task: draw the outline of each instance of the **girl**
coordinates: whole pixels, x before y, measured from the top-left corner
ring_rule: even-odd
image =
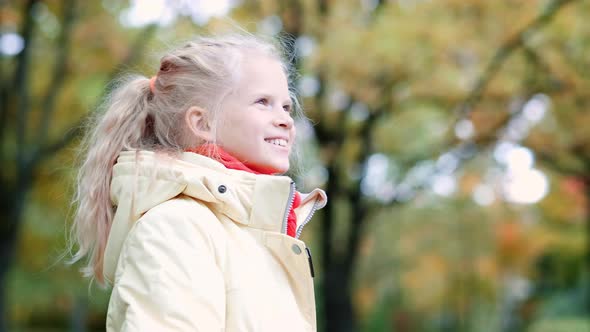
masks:
[[[306,195],[298,194],[291,178],[276,175],[287,172],[296,132],[292,115],[298,111],[298,103],[288,87],[288,69],[276,47],[254,36],[232,35],[215,38],[200,38],[162,57],[159,71],[151,79],[134,75],[118,85],[107,100],[104,114],[99,116],[86,140],[86,155],[78,177],[77,198],[78,206],[73,228],[79,247],[74,259],[88,258],[86,274],[113,286],[107,314],[107,331],[316,331],[311,256],[305,244],[297,238],[315,211],[326,204],[325,192],[317,189]]]

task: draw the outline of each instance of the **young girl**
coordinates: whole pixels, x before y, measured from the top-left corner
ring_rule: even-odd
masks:
[[[162,57],[159,71],[151,78],[133,76],[121,82],[112,92],[86,140],[86,155],[78,177],[77,199],[78,207],[73,230],[80,245],[75,260],[88,256],[87,274],[113,286],[107,317],[107,331],[316,331],[312,258],[305,244],[297,238],[316,210],[326,205],[326,193],[317,189],[306,195],[297,193],[292,179],[280,175],[289,169],[289,158],[295,139],[294,112],[298,112],[296,99],[288,87],[288,69],[276,47],[254,36],[233,35],[216,38],[200,38]]]

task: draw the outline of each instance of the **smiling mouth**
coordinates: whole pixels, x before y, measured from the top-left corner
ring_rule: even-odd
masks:
[[[265,139],[266,142],[271,144],[283,147],[286,147],[287,145],[287,140],[283,139]]]

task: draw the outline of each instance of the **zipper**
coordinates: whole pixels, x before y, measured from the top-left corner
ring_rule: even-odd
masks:
[[[290,210],[292,209],[295,196],[295,182],[291,182],[290,184],[290,188],[289,199],[288,199],[286,208],[283,220],[282,229],[282,234],[287,234],[288,218]]]
[[[297,229],[295,238],[298,240],[302,232],[304,226],[310,221],[314,214],[317,210],[317,207],[319,199],[316,198],[316,199],[312,208],[310,212],[304,221]]]

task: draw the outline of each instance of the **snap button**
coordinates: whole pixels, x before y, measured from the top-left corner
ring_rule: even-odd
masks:
[[[218,191],[221,193],[225,193],[227,190],[226,186],[225,185],[221,185],[218,187]]]
[[[292,247],[292,251],[296,254],[298,255],[301,254],[302,250],[301,249],[297,244],[293,244]]]

